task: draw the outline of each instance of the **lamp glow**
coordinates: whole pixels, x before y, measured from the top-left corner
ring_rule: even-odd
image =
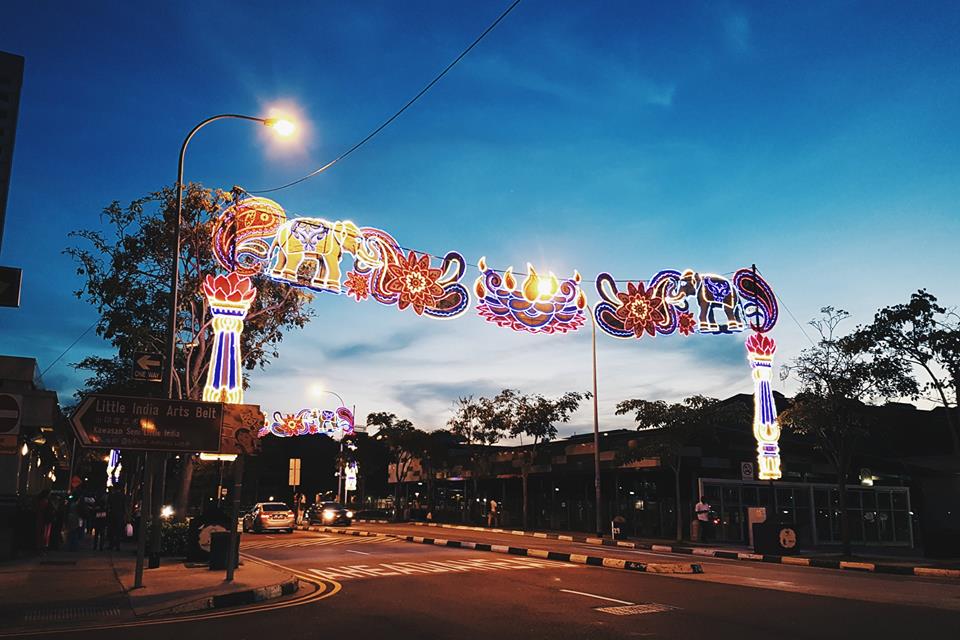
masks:
[[[282,137],[289,137],[296,131],[296,126],[292,121],[281,118],[271,118],[266,121],[265,125],[271,127],[276,134]]]

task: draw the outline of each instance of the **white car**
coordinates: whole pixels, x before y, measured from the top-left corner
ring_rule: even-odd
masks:
[[[292,533],[295,528],[294,512],[284,503],[276,502],[262,502],[255,505],[243,518],[243,532],[251,531],[257,533],[268,531],[286,531]]]

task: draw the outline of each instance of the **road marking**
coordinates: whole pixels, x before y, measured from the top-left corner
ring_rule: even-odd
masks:
[[[363,555],[372,555],[369,553],[350,549],[346,549],[346,551],[351,553]]]
[[[324,579],[334,581],[362,578],[374,578],[418,574],[461,573],[475,571],[570,568],[575,568],[568,564],[552,561],[534,560],[526,558],[491,559],[487,558],[468,558],[462,559],[413,562],[382,563],[374,565],[347,565],[308,569],[312,574]]]
[[[619,603],[625,605],[634,605],[635,603],[630,602],[599,595],[565,589],[560,589],[561,592],[569,593],[613,602]]]
[[[242,550],[259,549],[273,549],[316,546],[342,545],[379,544],[396,543],[400,541],[389,537],[344,537],[321,537],[317,538],[284,540],[278,539],[244,541],[241,546]]]
[[[644,614],[677,610],[678,608],[673,606],[654,603],[645,603],[628,606],[612,607],[600,607],[595,610],[614,615],[621,615],[619,616]]]

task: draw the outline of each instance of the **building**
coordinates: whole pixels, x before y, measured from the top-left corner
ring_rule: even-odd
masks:
[[[23,76],[24,57],[0,51],[0,248],[2,248],[3,234],[6,212],[7,201],[12,172],[13,154]]]
[[[781,438],[784,478],[774,482],[754,480],[756,448],[749,422],[721,426],[696,438],[682,449],[678,476],[658,458],[623,454],[642,445],[655,433],[621,429],[600,433],[601,507],[603,527],[607,532],[613,518],[622,518],[621,532],[636,537],[672,538],[676,535],[678,514],[683,537],[689,537],[695,502],[704,494],[721,520],[715,536],[721,542],[748,544],[747,514],[750,507],[764,507],[769,515],[794,524],[805,546],[829,547],[840,543],[839,478],[812,440],[785,432]],[[853,544],[902,549],[921,547],[930,554],[960,542],[960,467],[957,456],[950,456],[950,441],[943,409],[920,410],[908,404],[867,407],[873,426],[855,454],[852,473],[845,483]],[[407,495],[430,507],[433,520],[481,522],[490,498],[499,502],[503,526],[522,525],[523,479],[527,477],[527,524],[528,528],[595,531],[594,450],[592,433],[559,440],[537,447],[495,447],[481,455],[463,446],[451,450],[445,468],[430,479],[419,464],[411,465],[405,483]],[[723,402],[752,408],[752,396],[739,394]],[[785,409],[790,400],[777,395],[778,408]]]

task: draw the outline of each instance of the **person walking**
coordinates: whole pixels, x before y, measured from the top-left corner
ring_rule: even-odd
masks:
[[[126,501],[124,495],[116,486],[110,488],[107,498],[107,520],[109,545],[111,550],[119,550],[124,537],[127,519],[126,508]]]
[[[487,523],[488,527],[492,527],[498,525],[498,503],[492,498],[489,503],[489,508],[487,516]]]
[[[92,509],[93,531],[93,545],[95,550],[102,551],[104,547],[107,536],[108,516],[105,496],[97,499]]]
[[[706,542],[712,538],[712,522],[710,514],[712,508],[708,502],[706,496],[701,496],[699,501],[695,506],[695,512],[700,528],[700,537],[701,541]]]
[[[68,499],[67,514],[66,521],[67,527],[68,551],[77,551],[84,535],[84,523],[81,514],[81,508],[77,496],[71,495]]]
[[[50,493],[48,489],[44,489],[38,494],[35,504],[35,520],[36,524],[35,531],[36,551],[41,554],[45,553],[50,543],[50,535],[53,518],[53,507],[49,495]]]

